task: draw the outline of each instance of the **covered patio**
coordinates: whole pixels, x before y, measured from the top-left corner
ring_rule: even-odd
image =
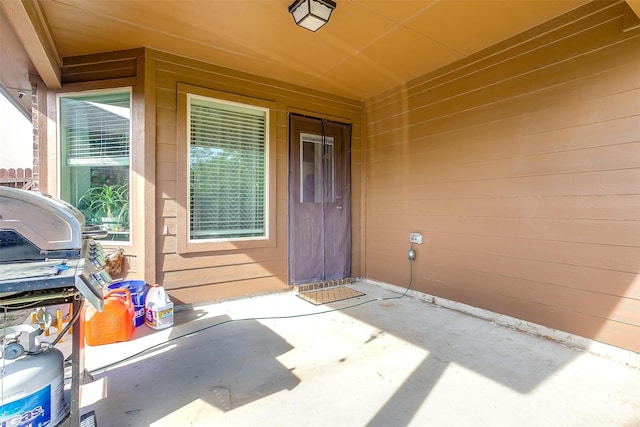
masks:
[[[359,281],[348,286],[366,295],[326,305],[313,306],[289,291],[199,306],[177,312],[174,328],[158,331],[139,326],[130,342],[87,348],[87,368],[94,372],[95,382],[83,386],[84,411],[95,410],[100,426],[295,426],[464,426],[475,425],[508,426],[637,426],[640,422],[640,372],[633,358],[598,356],[550,339],[427,302],[416,293],[367,281]]]
[[[293,245],[301,230],[319,230],[305,213],[301,227],[294,223],[296,208],[321,207],[323,222],[330,211],[349,221],[344,230],[322,238],[344,248],[342,277],[365,278],[401,286],[404,279],[408,235],[420,232],[429,256],[416,259],[414,290],[632,351],[639,352],[640,275],[639,112],[640,5],[638,0],[474,1],[341,1],[327,26],[314,33],[296,26],[287,10],[289,0],[197,1],[106,1],[0,0],[1,88],[33,118],[34,188],[79,206],[82,194],[109,178],[128,194],[124,201],[130,221],[112,230],[118,241],[104,243],[110,252],[122,247],[128,256],[123,278],[162,284],[178,306],[286,290],[293,284],[339,277],[324,273],[297,280],[292,273],[300,255],[323,265],[334,250],[326,245]],[[258,235],[224,240],[216,227],[195,233],[194,199],[209,207],[208,190],[190,186],[192,166],[209,160],[189,157],[201,142],[187,139],[192,103],[204,98],[209,109],[231,102],[265,115],[259,172],[253,179],[230,179],[231,174],[220,174],[229,190],[241,182],[259,188],[253,208],[243,210],[232,189],[222,195],[224,212],[258,212],[257,226],[235,227]],[[319,123],[336,122],[350,131],[348,159],[343,159],[341,203],[335,207],[290,193],[297,169],[309,171],[310,158],[290,154],[305,134],[325,132],[304,130],[297,138],[289,120],[305,116]],[[63,100],[86,99],[88,105],[108,99],[128,114],[112,114],[123,129],[113,135],[122,149],[100,158],[107,171],[92,171],[93,157],[65,157],[67,127],[90,137],[82,143],[97,148],[108,131],[62,124]],[[93,214],[93,222],[114,224],[112,217]],[[311,256],[303,252],[309,247],[320,248]],[[95,184],[82,176],[95,172]],[[232,152],[240,146],[217,144]]]
[[[110,173],[126,182],[128,226],[114,230],[122,240],[105,243],[105,249],[126,251],[127,265],[119,278],[163,284],[178,309],[174,328],[158,331],[138,327],[131,341],[86,349],[86,364],[96,380],[83,386],[82,414],[95,410],[100,426],[405,426],[637,426],[640,422],[640,160],[640,0],[468,1],[457,0],[339,1],[330,23],[315,34],[296,26],[287,10],[291,0],[197,1],[149,1],[0,0],[0,89],[33,119],[34,188],[79,206],[79,183],[88,187],[93,157],[67,157],[63,113],[81,111],[63,105],[63,100],[118,107],[118,156],[103,156],[101,163],[120,162]],[[192,109],[202,104],[215,113],[230,104],[263,120],[252,132],[263,136],[252,148],[262,160],[256,180],[224,180],[257,184],[255,210],[264,214],[250,231],[256,236],[217,238],[217,224],[203,240],[194,231],[194,200],[211,192],[191,186],[193,166],[213,160],[191,161],[202,141],[191,141]],[[321,256],[304,256],[325,268],[326,242],[338,242],[351,269],[338,280],[359,279],[351,285],[366,295],[325,306],[314,306],[296,296],[291,272],[301,251],[291,243],[300,230],[321,229],[310,222],[293,228],[293,208],[319,206],[323,214],[341,211],[350,226],[335,239],[322,237]],[[327,149],[326,122],[349,128],[344,194],[337,195],[350,204],[333,207],[289,189],[304,181],[291,172],[313,163],[291,148],[319,138]],[[407,251],[412,234],[420,233],[411,289],[405,294]],[[67,128],[87,135],[86,144],[93,148],[112,135],[75,122]],[[296,130],[292,117],[312,118],[322,130]],[[243,193],[230,185],[224,207],[241,206],[232,196]],[[234,150],[242,145],[217,143],[210,150]],[[324,273],[311,281],[334,281]],[[222,122],[205,115],[207,125]]]

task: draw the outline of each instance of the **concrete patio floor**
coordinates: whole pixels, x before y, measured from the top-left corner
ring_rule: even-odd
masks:
[[[83,387],[83,413],[94,409],[99,427],[150,426],[501,426],[640,426],[640,368],[567,347],[554,341],[520,332],[485,320],[395,293],[388,289],[365,281],[348,285],[367,295],[323,306],[315,306],[288,292],[218,303],[177,312],[174,328],[156,331],[141,325],[129,342],[86,348],[86,368],[93,372],[95,381]],[[354,305],[358,306],[338,311],[325,311]]]

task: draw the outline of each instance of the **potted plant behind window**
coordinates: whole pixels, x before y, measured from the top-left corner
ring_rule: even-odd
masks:
[[[129,203],[128,184],[118,184],[116,185],[101,185],[89,188],[78,201],[78,208],[85,213],[89,222],[91,222],[105,225],[109,231],[124,231],[128,230]]]

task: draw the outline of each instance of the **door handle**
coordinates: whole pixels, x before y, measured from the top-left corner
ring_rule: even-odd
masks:
[[[340,205],[338,205],[337,204],[336,209],[341,210],[344,208]]]

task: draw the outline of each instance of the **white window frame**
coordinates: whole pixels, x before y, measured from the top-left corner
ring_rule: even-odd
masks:
[[[78,97],[114,93],[128,93],[129,97],[129,109],[130,113],[129,122],[129,148],[128,181],[129,213],[129,221],[128,240],[111,241],[109,240],[101,240],[101,244],[106,247],[113,246],[129,246],[133,244],[134,227],[134,223],[132,215],[133,199],[133,183],[132,179],[133,159],[133,87],[117,87],[105,89],[100,89],[59,93],[56,96],[56,106],[57,110],[56,127],[56,136],[57,140],[56,149],[56,181],[57,197],[61,199],[62,191],[62,161],[64,161],[62,155],[61,98]]]
[[[177,248],[179,253],[270,247],[275,246],[275,221],[273,220],[275,211],[275,151],[274,146],[276,127],[273,119],[275,108],[274,102],[183,84],[178,84],[178,104],[177,113],[178,141],[177,160],[178,164],[176,197],[177,207]],[[190,112],[191,100],[202,100],[220,104],[232,105],[264,112],[265,118],[264,207],[264,235],[261,236],[199,239],[190,239]]]

